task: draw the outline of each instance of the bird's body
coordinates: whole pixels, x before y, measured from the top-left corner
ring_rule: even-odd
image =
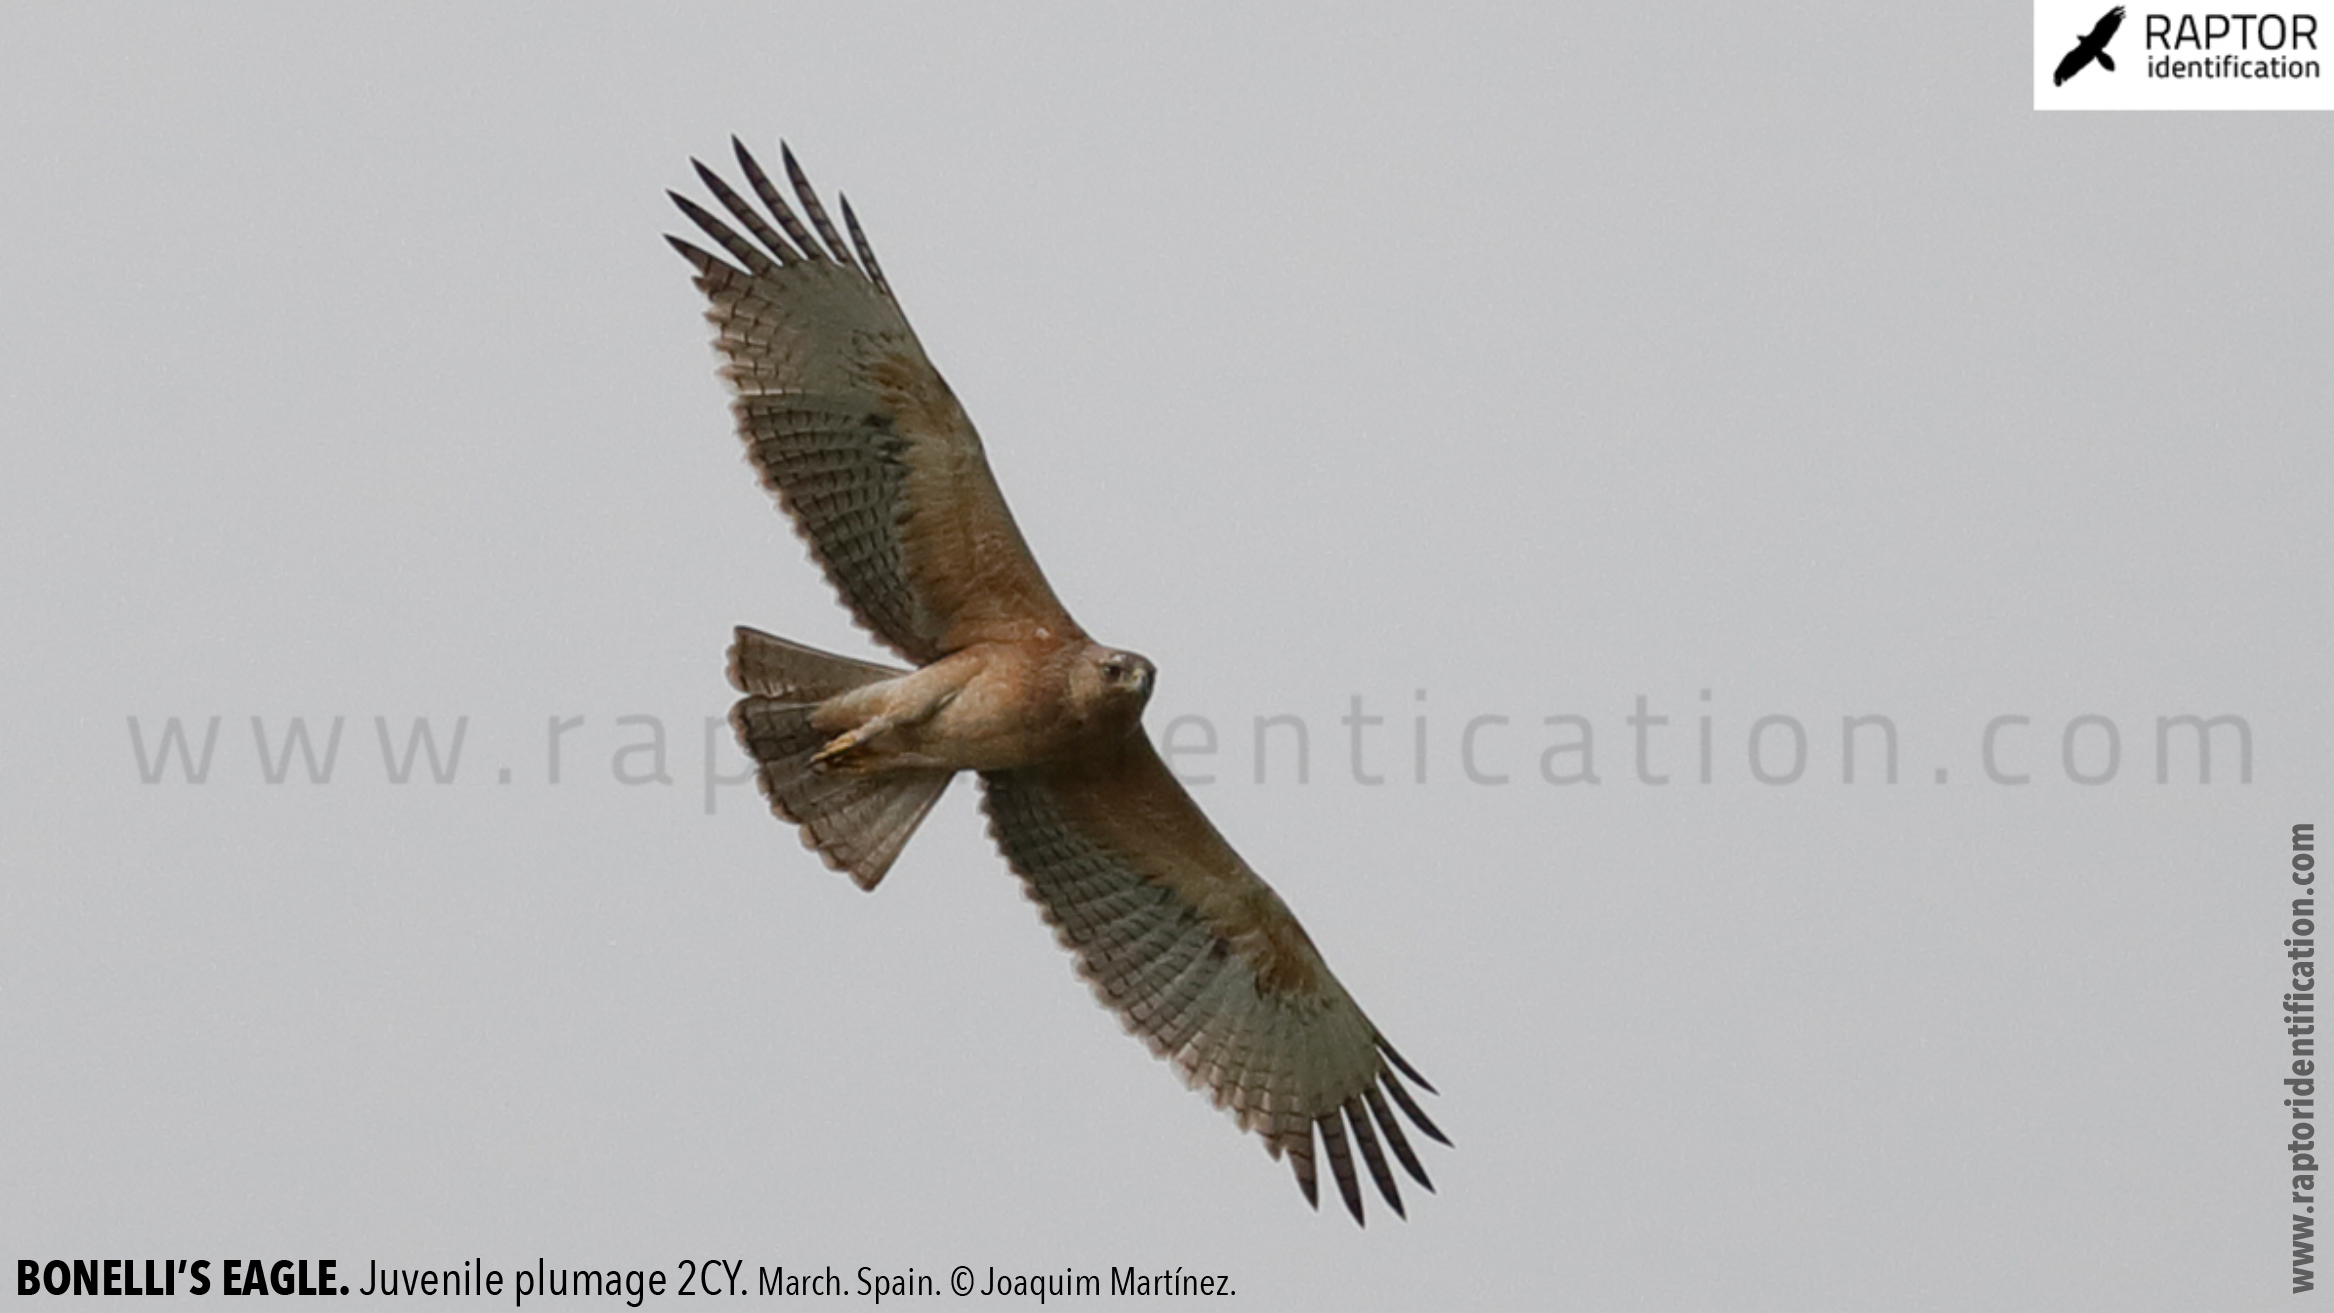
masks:
[[[1355,1005],[1283,902],[1222,838],[1160,759],[1140,725],[1156,674],[1148,659],[1094,642],[1056,599],[1006,507],[969,419],[918,343],[846,201],[846,243],[788,152],[783,159],[800,216],[741,144],[736,155],[759,208],[700,163],[697,171],[728,219],[675,194],[674,201],[731,259],[670,239],[697,271],[750,457],[859,621],[915,668],[902,669],[836,656],[742,627],[731,650],[730,678],[743,694],[731,716],[771,804],[828,863],[873,890],[957,771],[979,773],[995,840],[1089,981],[1127,1026],[1292,1164],[1307,1198],[1316,1200],[1315,1144],[1324,1151],[1349,1212],[1362,1219],[1356,1154],[1392,1207],[1402,1210],[1387,1154],[1423,1185],[1428,1182],[1394,1109],[1431,1138],[1443,1140],[1395,1072],[1427,1087]]]
[[[1039,639],[1022,642],[985,642],[961,649],[917,670],[842,692],[820,702],[811,723],[831,738],[818,763],[833,770],[871,774],[918,769],[997,771],[1086,757],[1107,750],[1136,729],[1151,680],[1147,663],[1124,666],[1136,680],[1113,679],[1111,660],[1132,657],[1090,644]]]

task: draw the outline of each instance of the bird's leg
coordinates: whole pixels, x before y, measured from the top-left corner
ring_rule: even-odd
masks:
[[[822,705],[820,716],[833,715],[826,725],[848,725],[811,756],[808,763],[814,770],[837,771],[881,769],[889,757],[911,746],[906,738],[955,699],[960,687],[958,671],[927,666],[907,676],[854,689]],[[893,742],[879,742],[889,736]]]
[[[901,754],[914,755],[919,729],[954,701],[978,664],[952,656],[897,678],[861,685],[822,702],[814,714],[813,725],[834,735],[808,759],[811,769],[826,771],[872,771],[902,766]]]
[[[810,757],[809,764],[812,769],[828,771],[849,769],[854,763],[852,759],[867,755],[865,750],[872,741],[896,727],[900,721],[888,714],[878,714],[850,730],[834,737]]]

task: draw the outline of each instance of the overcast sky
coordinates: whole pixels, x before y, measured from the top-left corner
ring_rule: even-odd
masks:
[[[12,688],[0,744],[0,1227],[10,1258],[337,1258],[342,1265],[661,1268],[709,1257],[793,1270],[1222,1271],[1249,1308],[2250,1309],[2287,1298],[2288,827],[2334,822],[2325,491],[2334,472],[2334,126],[2325,116],[2035,114],[2025,6],[928,6],[763,4],[645,11],[16,6],[0,17],[0,645]],[[1439,1087],[1433,1194],[1359,1231],[1119,1031],[1005,870],[961,781],[875,894],[826,870],[762,809],[720,719],[732,624],[870,653],[741,459],[666,197],[738,135],[851,197],[924,344],[974,416],[1025,536],[1084,626],[1159,663],[1149,722],[1222,830],[1287,899],[1370,1016]],[[319,758],[340,726],[326,782],[284,752],[296,716]],[[2215,718],[2208,783],[2190,717]]]

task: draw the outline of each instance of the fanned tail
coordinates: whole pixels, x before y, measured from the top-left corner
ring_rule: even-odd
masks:
[[[850,774],[814,766],[811,761],[830,737],[811,723],[818,705],[831,696],[908,672],[818,651],[742,626],[730,652],[730,679],[746,695],[734,705],[730,718],[742,746],[759,764],[758,781],[775,814],[799,826],[805,844],[864,889],[875,888],[955,774],[941,769]]]

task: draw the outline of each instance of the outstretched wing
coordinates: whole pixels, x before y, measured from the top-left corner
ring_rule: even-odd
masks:
[[[1308,1200],[1318,1205],[1314,1143],[1318,1136],[1349,1212],[1360,1222],[1364,1214],[1353,1157],[1356,1149],[1389,1205],[1403,1212],[1387,1151],[1423,1186],[1432,1187],[1388,1100],[1430,1137],[1449,1143],[1418,1106],[1395,1072],[1433,1090],[1385,1041],[1336,979],[1284,903],[1225,842],[1138,731],[1115,758],[983,774],[992,834],[1095,990],[1129,1027],[1280,1157],[1285,1153]]]
[[[675,193],[672,199],[731,259],[725,261],[681,238],[667,238],[695,268],[735,397],[733,408],[751,459],[858,620],[900,654],[921,664],[978,641],[1024,641],[1043,628],[1056,638],[1081,634],[1044,579],[1004,503],[971,422],[910,329],[846,200],[841,209],[851,240],[846,244],[794,160],[782,145],[784,167],[808,227],[745,147],[733,139],[739,165],[761,209],[699,162],[695,169],[729,221]]]
[[[2098,22],[2083,43],[2094,50],[2103,50],[2118,30],[2125,16],[2125,7],[2117,6],[2110,9]]]
[[[2054,73],[2054,85],[2062,85],[2089,63],[2092,57],[2092,47],[2086,42],[2079,45],[2062,58]]]

